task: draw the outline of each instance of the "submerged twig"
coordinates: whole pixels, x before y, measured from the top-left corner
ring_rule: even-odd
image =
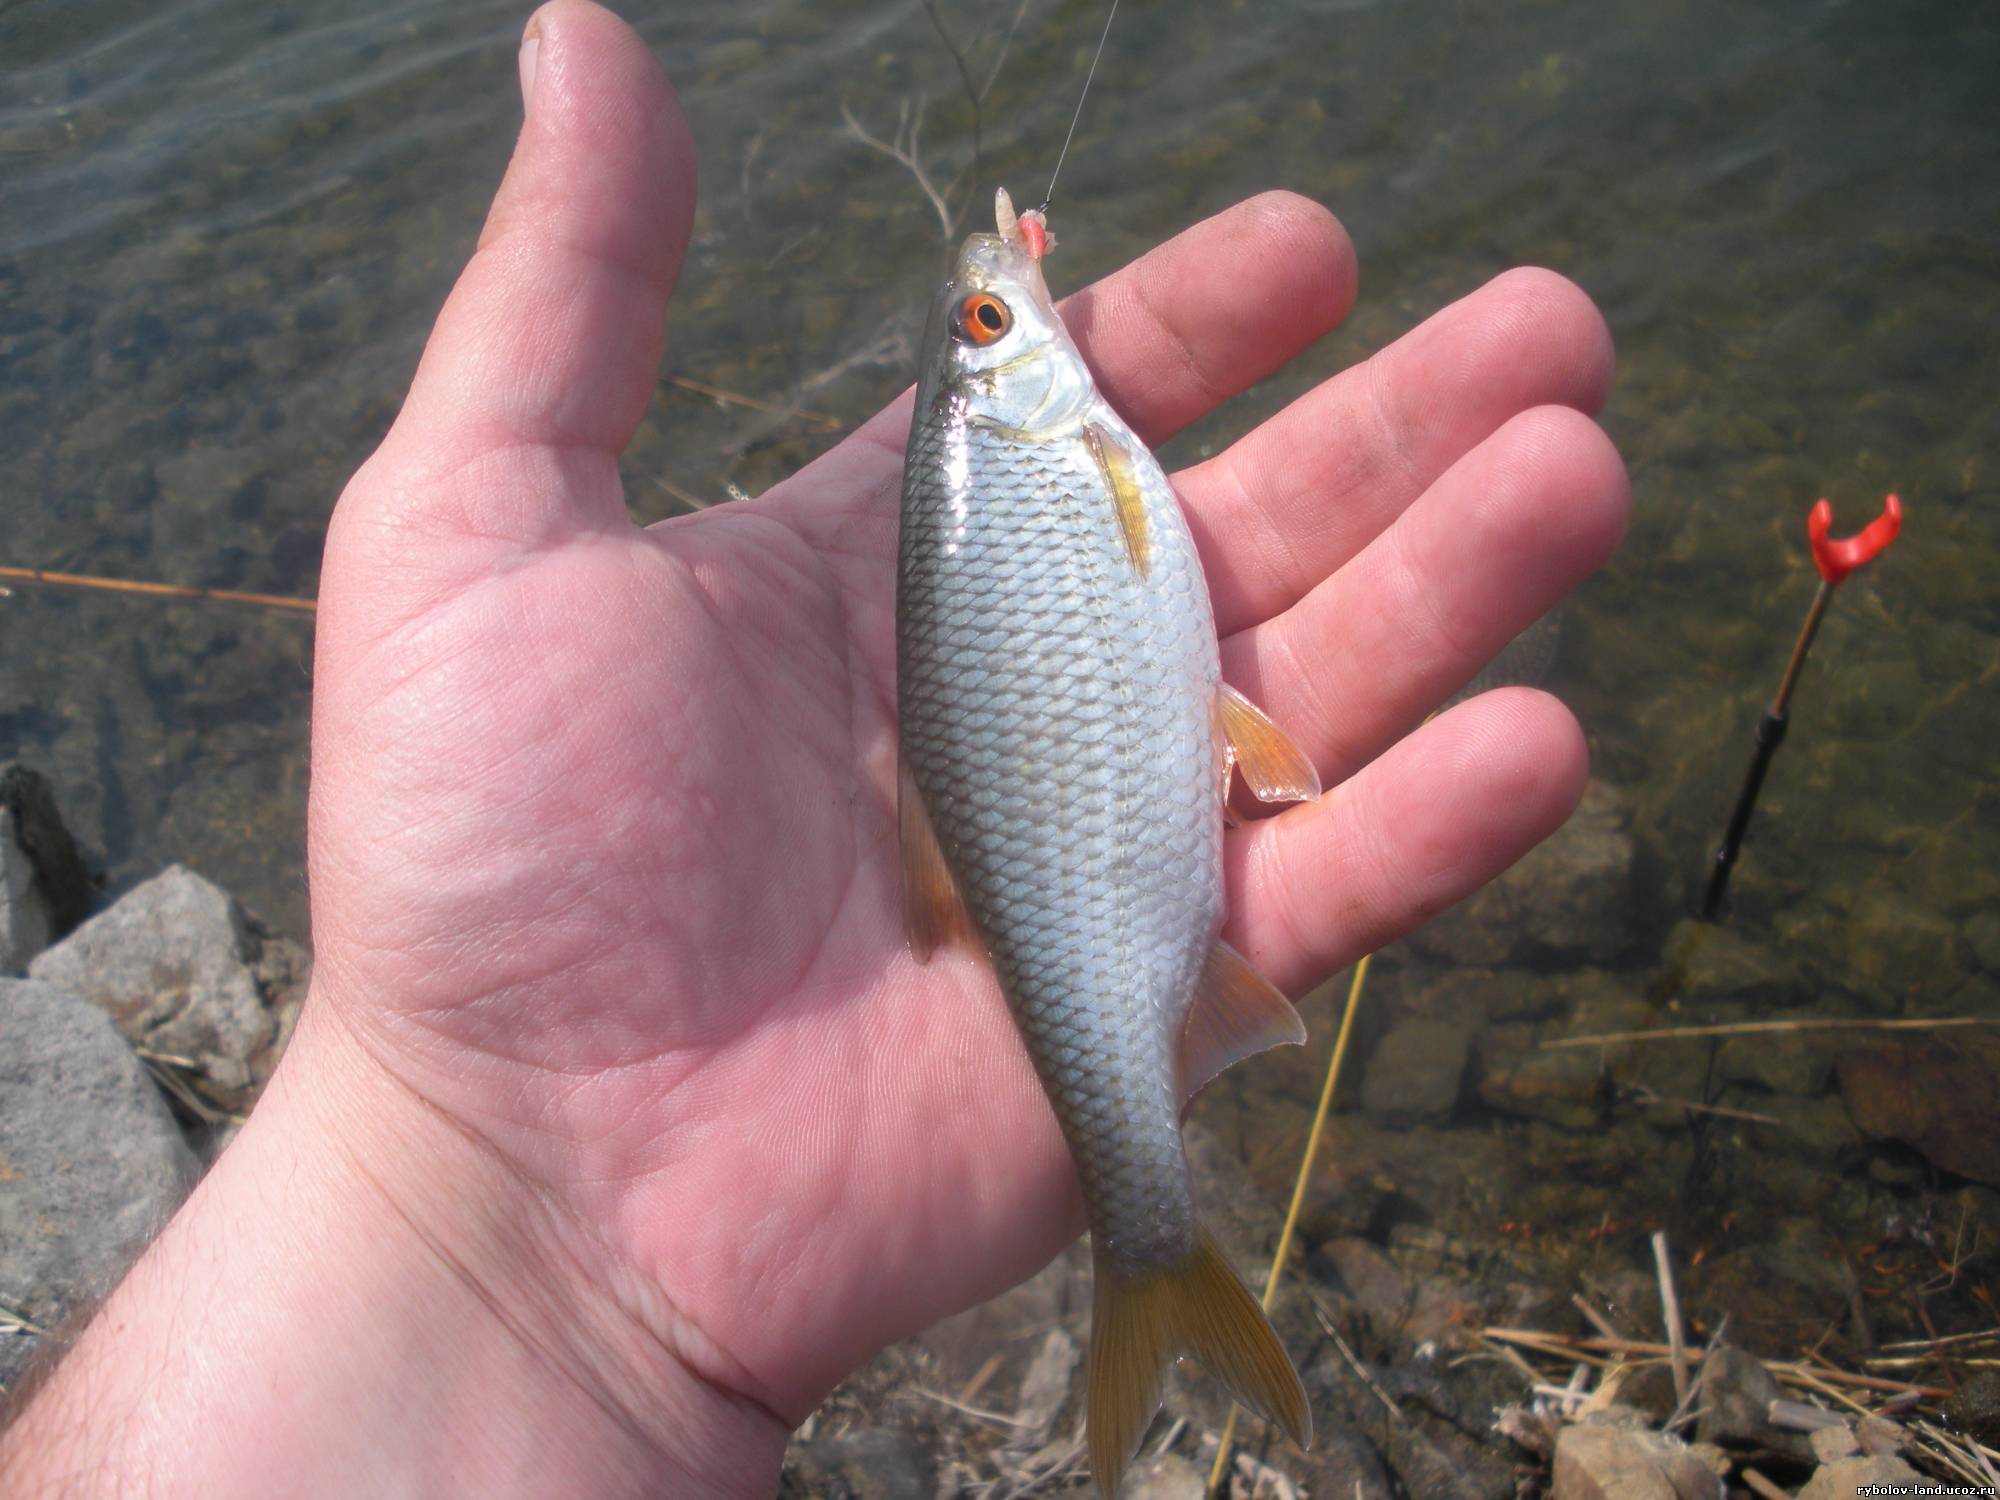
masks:
[[[938,215],[942,239],[948,242],[954,237],[956,218],[943,195],[932,182],[922,163],[920,152],[920,137],[925,100],[920,94],[913,109],[908,95],[900,103],[896,133],[890,141],[884,141],[863,127],[845,102],[840,103],[841,112],[850,132],[862,143],[904,165]]]

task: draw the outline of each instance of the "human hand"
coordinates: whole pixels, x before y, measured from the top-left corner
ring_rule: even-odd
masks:
[[[713,1380],[793,1420],[874,1347],[1025,1276],[1077,1231],[1067,1157],[989,974],[968,960],[914,964],[900,935],[894,827],[893,610],[898,481],[907,399],[760,499],[640,529],[628,521],[616,464],[655,387],[661,324],[692,214],[693,159],[675,104],[641,45],[603,14],[563,5],[543,14],[538,74],[519,151],[472,264],[445,310],[397,427],[340,501],[323,569],[311,833],[318,1000],[382,1070],[474,1137],[555,1212],[577,1266],[659,1289],[656,1331]],[[1558,824],[1578,794],[1585,759],[1574,723],[1550,698],[1493,694],[1412,735],[1416,722],[1606,555],[1623,522],[1623,476],[1608,442],[1585,417],[1609,378],[1609,340],[1582,295],[1550,275],[1524,272],[1491,285],[1178,480],[1210,572],[1227,673],[1314,755],[1331,795],[1231,836],[1231,940],[1294,992],[1473,889]],[[1342,317],[1354,293],[1353,253],[1323,210],[1274,194],[1225,213],[1073,300],[1067,314],[1109,397],[1155,442],[1279,364]]]
[[[354,1213],[400,1227],[615,1426],[665,1441],[652,1399],[663,1369],[683,1370],[773,1441],[875,1348],[1029,1275],[1080,1229],[1070,1162],[989,971],[957,955],[917,966],[901,937],[894,811],[894,575],[905,396],[810,467],[762,496],[640,530],[627,519],[616,463],[655,389],[663,320],[693,216],[694,160],[684,121],[645,45],[604,11],[562,0],[538,15],[523,136],[475,255],[440,318],[400,419],[342,496],[328,534],[317,639],[309,848],[316,963],[312,999],[276,1089],[319,1099],[333,1184],[365,1176]],[[1419,721],[1612,550],[1626,514],[1622,466],[1589,418],[1610,381],[1610,340],[1589,301],[1552,273],[1516,271],[1489,284],[1176,480],[1209,573],[1226,674],[1315,758],[1328,795],[1228,836],[1229,940],[1294,994],[1475,889],[1563,821],[1580,793],[1586,758],[1575,721],[1549,696],[1508,689]],[[1355,291],[1353,250],[1329,214],[1275,193],[1225,211],[1070,300],[1065,315],[1107,395],[1153,443],[1274,369],[1343,318]]]

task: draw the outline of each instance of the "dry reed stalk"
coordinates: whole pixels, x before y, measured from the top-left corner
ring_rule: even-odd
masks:
[[[1865,1030],[1918,1031],[1965,1027],[2000,1027],[2000,1018],[1953,1017],[1884,1019],[1864,1018],[1802,1019],[1659,1028],[1654,1030],[1605,1033],[1541,1041],[1540,1048],[1548,1050],[1657,1041],[1790,1033],[1826,1030]]]
[[[0,566],[0,578],[54,586],[88,588],[106,591],[138,593],[152,596],[250,604],[309,612],[316,609],[316,600],[249,592],[71,574],[36,568]]]

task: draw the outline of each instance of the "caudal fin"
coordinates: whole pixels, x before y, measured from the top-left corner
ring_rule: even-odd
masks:
[[[1196,1251],[1180,1264],[1135,1275],[1122,1273],[1108,1256],[1096,1256],[1092,1341],[1088,1397],[1088,1446],[1092,1473],[1101,1495],[1110,1500],[1160,1403],[1164,1371],[1180,1354],[1192,1355],[1244,1405],[1279,1426],[1301,1447],[1311,1444],[1311,1416],[1300,1378],[1265,1316],[1206,1232],[1200,1230]]]

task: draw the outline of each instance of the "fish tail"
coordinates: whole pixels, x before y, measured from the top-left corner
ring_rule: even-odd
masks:
[[[1101,1495],[1110,1499],[1160,1403],[1165,1370],[1181,1353],[1191,1354],[1244,1405],[1283,1429],[1300,1447],[1311,1444],[1311,1415],[1300,1378],[1264,1314],[1204,1228],[1198,1231],[1195,1251],[1177,1265],[1135,1273],[1120,1269],[1109,1255],[1096,1254],[1087,1422],[1090,1466]]]

